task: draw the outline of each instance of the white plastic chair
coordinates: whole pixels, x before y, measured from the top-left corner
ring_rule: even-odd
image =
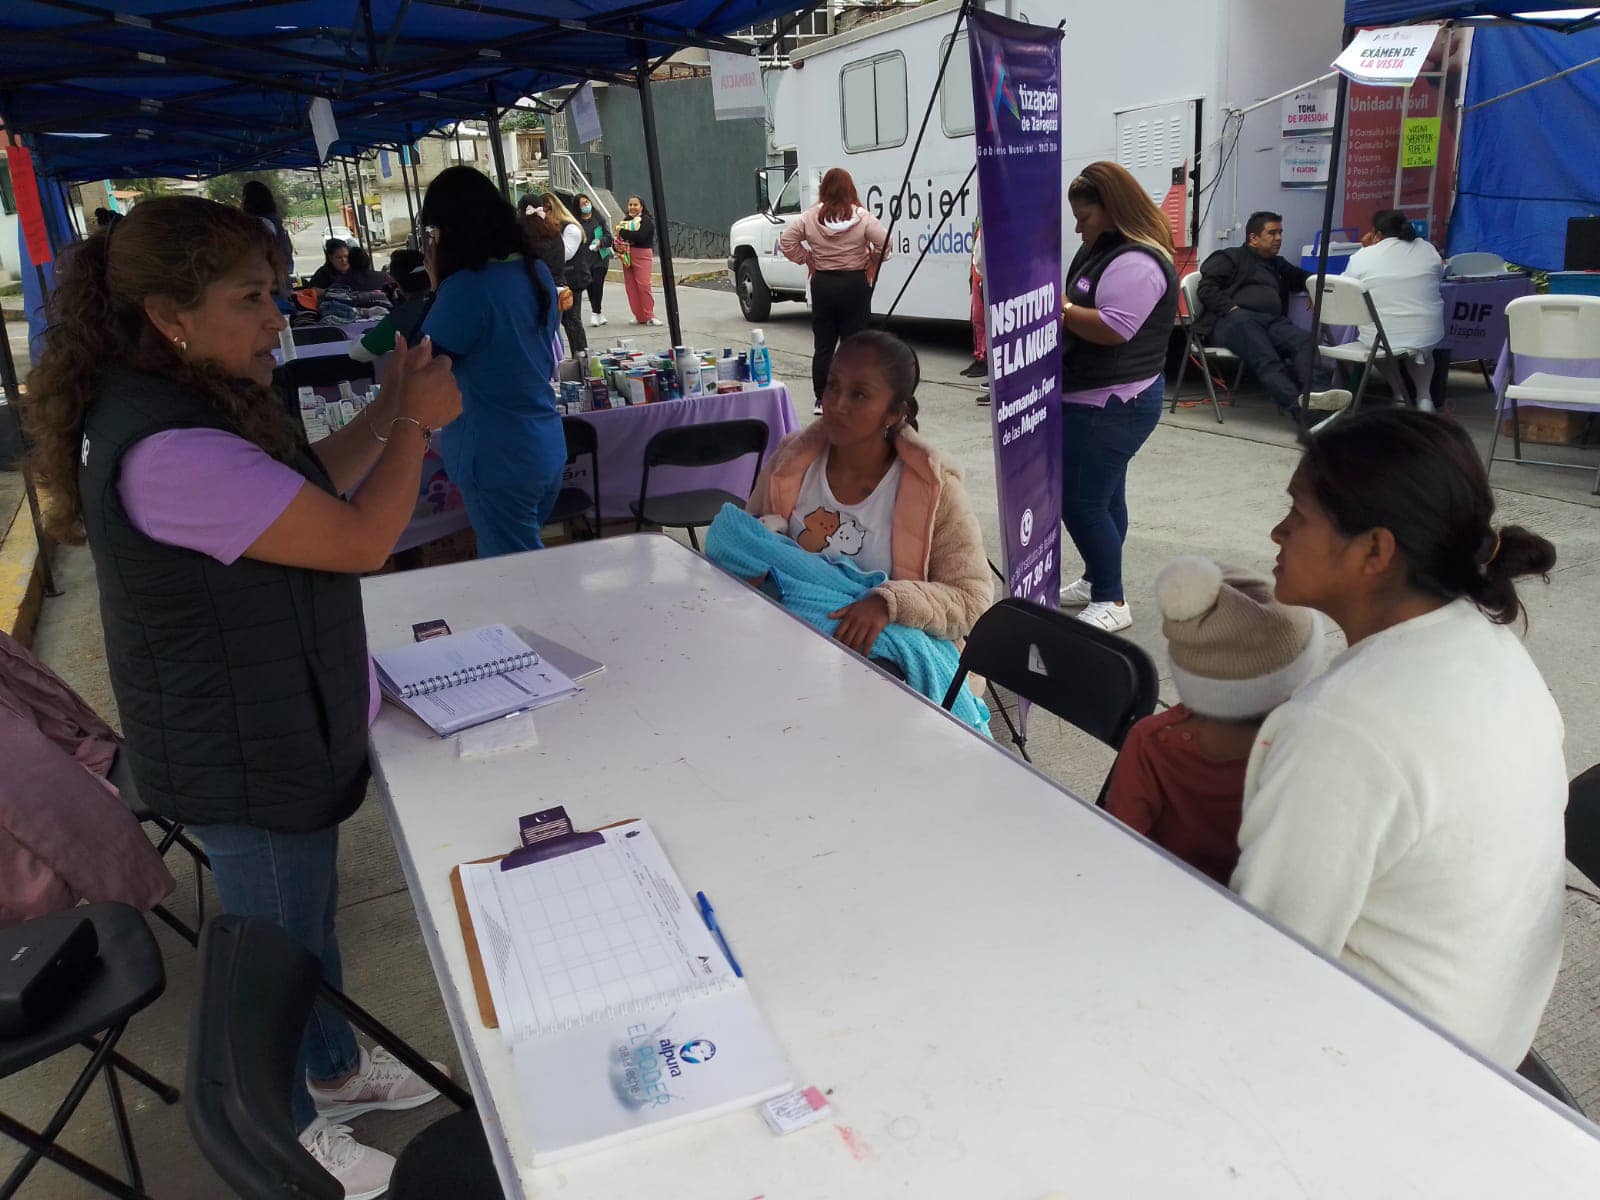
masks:
[[[1445,278],[1497,275],[1507,273],[1507,263],[1502,257],[1491,252],[1465,252],[1453,256],[1444,262]]]
[[[1516,298],[1505,307],[1509,328],[1509,351],[1506,384],[1497,409],[1485,470],[1492,470],[1505,402],[1510,401],[1515,461],[1528,465],[1553,466],[1588,470],[1583,464],[1522,459],[1520,442],[1519,401],[1536,407],[1600,414],[1600,377],[1585,377],[1540,370],[1515,383],[1517,356],[1600,363],[1600,297],[1569,295],[1541,295]],[[1600,467],[1591,493],[1600,495]]]
[[[1172,394],[1169,411],[1175,413],[1181,396],[1191,357],[1199,357],[1207,394],[1219,424],[1224,422],[1210,372],[1210,359],[1231,360],[1238,363],[1241,376],[1244,365],[1233,352],[1225,348],[1208,345],[1194,327],[1202,312],[1198,291],[1200,272],[1196,271],[1184,275],[1180,281],[1185,313],[1183,320],[1186,336],[1186,343],[1180,371]]]
[[[1398,357],[1423,349],[1410,347],[1394,348],[1390,342],[1371,296],[1363,283],[1343,276],[1329,276],[1324,279],[1320,319],[1323,327],[1370,325],[1374,327],[1373,345],[1366,346],[1357,341],[1334,345],[1318,345],[1319,354],[1326,359],[1363,366],[1362,376],[1349,411],[1358,411],[1375,363],[1386,373],[1397,396],[1403,395],[1414,405],[1416,401],[1416,392],[1409,375],[1399,367]]]

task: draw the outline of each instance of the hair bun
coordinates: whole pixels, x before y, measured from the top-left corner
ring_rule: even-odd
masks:
[[[1174,560],[1159,573],[1155,581],[1155,592],[1159,608],[1166,619],[1177,621],[1191,620],[1205,614],[1215,606],[1223,581],[1223,572],[1219,565],[1209,559],[1197,556],[1183,556]]]

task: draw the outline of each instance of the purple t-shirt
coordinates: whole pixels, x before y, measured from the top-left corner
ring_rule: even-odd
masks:
[[[1125,339],[1131,338],[1145,323],[1168,289],[1166,274],[1151,255],[1141,252],[1129,252],[1118,255],[1102,273],[1096,293],[1097,311],[1106,325]],[[1103,408],[1114,394],[1128,401],[1145,390],[1160,377],[1159,373],[1142,380],[1109,387],[1063,392],[1063,402]],[[1068,294],[1067,299],[1078,302],[1078,295]]]
[[[244,438],[218,429],[186,428],[159,432],[139,441],[124,454],[118,485],[120,499],[135,528],[153,540],[206,554],[225,565],[231,565],[278,519],[308,480]],[[376,718],[382,699],[369,655],[369,723]]]

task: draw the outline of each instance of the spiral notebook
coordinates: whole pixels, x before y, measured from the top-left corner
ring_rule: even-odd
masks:
[[[568,697],[581,690],[576,683],[502,623],[462,633],[433,638],[373,655],[383,694],[419,717],[442,737],[513,714],[529,711]]]
[[[543,1164],[758,1103],[791,1089],[789,1064],[742,978],[736,976],[645,822],[543,840],[498,861],[461,864],[459,878],[499,1025],[511,1052],[535,1162]]]

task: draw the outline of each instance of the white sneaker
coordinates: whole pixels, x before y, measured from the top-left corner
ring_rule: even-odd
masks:
[[[319,1115],[299,1136],[300,1143],[323,1168],[337,1180],[343,1189],[345,1200],[375,1200],[387,1191],[396,1162],[395,1157],[355,1141],[348,1126],[331,1123]]]
[[[1353,399],[1352,393],[1344,389],[1332,389],[1324,391],[1311,393],[1308,399],[1308,406],[1311,410],[1332,413],[1337,413],[1349,407]]]
[[[1116,632],[1130,628],[1132,624],[1131,609],[1126,603],[1091,602],[1078,615],[1077,619],[1108,632]]]
[[[663,323],[660,318],[652,317],[645,323],[650,326],[661,326]]]
[[[589,324],[593,327],[599,327],[602,323],[600,316],[596,314],[591,316]]]
[[[320,1117],[332,1121],[349,1120],[372,1111],[403,1111],[424,1105],[437,1098],[439,1093],[381,1046],[369,1052],[362,1048],[360,1068],[344,1085],[335,1089],[325,1089],[308,1080],[308,1087]],[[441,1064],[433,1063],[442,1073],[445,1069]]]
[[[819,400],[814,403],[812,412],[814,416],[819,416],[823,415],[823,407],[821,401]]]
[[[1436,412],[1436,406],[1430,397],[1422,396],[1417,399],[1416,406],[1419,411],[1430,413]]]
[[[597,313],[595,315],[595,325],[604,325],[608,324],[608,319],[603,314]]]
[[[1087,605],[1092,602],[1092,593],[1090,581],[1085,576],[1073,582],[1062,586],[1060,593],[1060,603],[1064,606],[1078,606]]]

